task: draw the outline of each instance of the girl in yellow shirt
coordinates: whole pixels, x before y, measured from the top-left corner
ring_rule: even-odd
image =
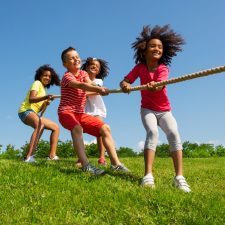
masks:
[[[49,160],[57,160],[58,158],[56,154],[59,132],[59,126],[54,122],[46,118],[41,118],[38,114],[42,109],[45,104],[49,104],[51,100],[54,100],[54,95],[46,95],[46,88],[48,88],[52,85],[60,86],[60,80],[58,74],[48,65],[43,65],[37,69],[34,80],[35,80],[27,94],[25,99],[22,103],[19,109],[18,113],[19,117],[23,123],[34,128],[30,141],[28,151],[25,162],[35,162],[34,153],[36,143],[40,138],[42,134],[44,129],[51,130],[50,141],[50,149]]]

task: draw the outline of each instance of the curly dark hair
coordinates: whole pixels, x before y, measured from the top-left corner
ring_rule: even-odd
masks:
[[[44,71],[50,71],[51,75],[51,82],[45,87],[48,88],[52,85],[56,85],[59,86],[60,84],[60,80],[59,75],[55,72],[56,71],[47,64],[40,66],[36,71],[35,75],[34,80],[39,80],[40,82],[40,78]]]
[[[100,64],[100,70],[99,74],[95,77],[101,79],[102,79],[102,80],[108,76],[109,72],[108,62],[102,59],[89,57],[87,59],[83,60],[84,62],[82,66],[81,65],[81,69],[87,71],[87,67],[94,61],[98,61]]]
[[[144,55],[147,45],[147,43],[152,39],[158,39],[162,42],[163,46],[163,55],[159,61],[160,65],[161,63],[165,65],[170,65],[172,58],[173,57],[177,55],[177,52],[181,52],[182,50],[181,45],[185,44],[185,43],[184,39],[180,35],[176,33],[171,29],[169,24],[166,25],[161,27],[157,25],[151,29],[149,25],[143,27],[143,29],[140,35],[132,45],[132,47],[135,51],[134,57],[135,61],[136,64],[141,63],[146,63],[145,54]]]

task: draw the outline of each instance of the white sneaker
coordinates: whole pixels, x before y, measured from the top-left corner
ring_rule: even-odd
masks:
[[[144,176],[142,180],[141,185],[144,187],[149,187],[153,189],[155,188],[154,180],[154,176],[153,178],[152,174],[148,174]]]
[[[24,162],[29,163],[35,163],[36,161],[33,155],[24,160]]]
[[[56,154],[53,158],[47,157],[47,160],[54,161],[60,160],[59,159],[59,158]]]
[[[174,179],[174,186],[179,189],[187,193],[190,192],[191,192],[190,186],[188,185],[185,179],[182,175],[178,175],[180,176],[176,176]]]

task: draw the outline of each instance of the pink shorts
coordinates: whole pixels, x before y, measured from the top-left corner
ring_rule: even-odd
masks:
[[[59,117],[59,121],[64,128],[69,130],[72,131],[75,126],[79,125],[83,128],[83,132],[97,137],[101,136],[100,134],[100,130],[101,128],[105,123],[99,119],[93,116],[83,113],[79,114],[74,112],[62,112],[58,114]]]

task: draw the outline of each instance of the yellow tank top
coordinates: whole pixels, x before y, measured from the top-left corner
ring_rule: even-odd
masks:
[[[18,112],[20,113],[25,111],[29,109],[31,109],[35,111],[36,113],[40,112],[40,110],[44,101],[42,101],[35,103],[29,103],[29,98],[31,90],[32,91],[37,91],[37,97],[45,96],[46,95],[46,91],[45,88],[41,82],[42,81],[36,80],[32,85],[26,96],[25,100],[22,103],[20,107]]]

